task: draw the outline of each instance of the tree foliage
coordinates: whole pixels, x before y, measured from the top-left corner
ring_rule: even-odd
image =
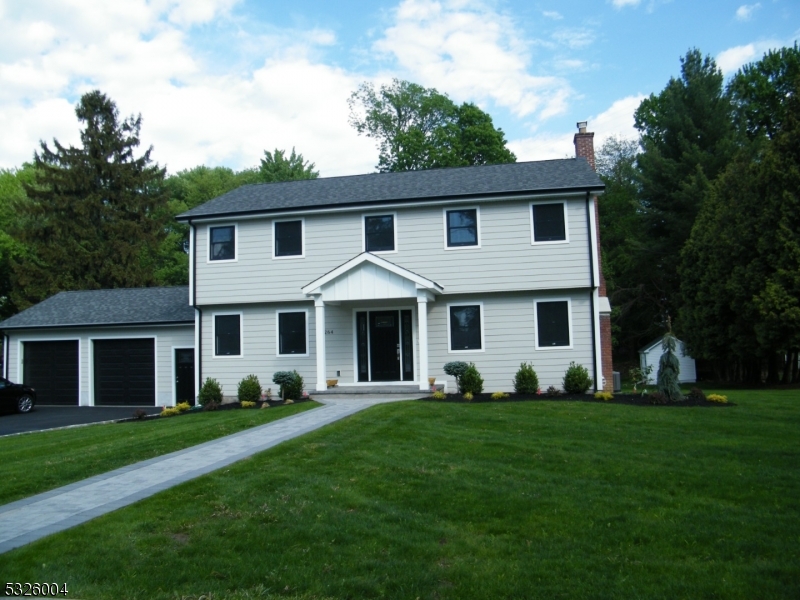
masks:
[[[154,268],[156,250],[164,239],[167,197],[164,186],[165,170],[152,163],[149,149],[137,157],[133,154],[140,143],[141,116],[120,120],[116,104],[98,90],[82,95],[75,113],[82,124],[80,147],[64,147],[55,139],[52,148],[43,141],[34,156],[34,182],[24,184],[27,199],[14,205],[19,217],[14,237],[26,248],[23,255],[12,259],[14,288],[11,298],[20,309],[63,290],[150,286],[155,284]]]
[[[680,362],[676,353],[677,347],[677,340],[670,330],[664,336],[662,340],[662,348],[663,352],[660,358],[657,380],[658,391],[665,395],[669,401],[674,402],[682,400],[683,398],[680,388],[679,378],[680,370]]]
[[[26,252],[24,245],[9,233],[19,228],[18,208],[28,200],[24,186],[33,184],[35,171],[32,164],[26,163],[19,169],[8,170],[0,168],[0,319],[4,319],[16,313],[17,309],[11,297],[13,278],[12,265],[15,260],[19,260]]]
[[[391,85],[383,85],[377,92],[372,84],[364,83],[353,93],[348,101],[350,109],[350,122],[358,133],[377,140],[379,148],[378,171],[385,172],[516,162],[516,157],[507,147],[503,129],[495,128],[489,115],[473,104],[467,102],[458,107],[447,95],[411,82],[394,79]]]
[[[296,154],[294,146],[291,153],[287,158],[285,151],[277,149],[273,152],[265,151],[258,170],[258,180],[265,183],[280,182],[309,179],[315,179],[319,176],[319,172],[314,170],[314,164],[304,160],[303,154]]]

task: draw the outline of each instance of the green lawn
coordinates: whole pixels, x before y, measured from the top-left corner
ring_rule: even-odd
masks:
[[[39,493],[127,465],[191,446],[272,421],[320,405],[316,403],[299,403],[262,410],[229,410],[206,413],[202,412],[167,418],[137,422],[98,425],[0,438],[0,505]]]
[[[728,392],[738,406],[715,408],[638,407],[589,403],[545,402],[462,405],[415,402],[380,405],[217,472],[0,557],[0,569],[5,581],[67,582],[71,598],[183,599],[260,598],[270,595],[300,598],[646,598],[799,598],[800,594],[800,397],[799,391]]]

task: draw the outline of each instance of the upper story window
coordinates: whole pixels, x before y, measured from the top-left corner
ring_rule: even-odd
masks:
[[[532,224],[532,243],[544,243],[567,242],[567,234],[566,205],[562,202],[557,203],[538,204],[532,204],[531,214]]]
[[[302,219],[290,221],[279,221],[273,222],[274,244],[274,258],[299,257],[304,257],[304,223]]]
[[[445,210],[446,248],[472,247],[480,246],[479,237],[479,215],[477,207],[470,209]]]
[[[364,216],[364,250],[368,252],[392,252],[396,251],[396,238],[395,215],[391,215],[368,216]]]
[[[241,356],[241,314],[222,314],[218,315],[214,315],[214,337],[215,347],[214,352],[215,356]]]
[[[278,355],[307,355],[307,320],[305,311],[299,311],[295,312],[277,312],[278,324]]]
[[[482,304],[472,304],[470,305],[448,305],[449,351],[482,350],[483,327]]]
[[[558,300],[554,301],[536,301],[535,305],[537,338],[536,347],[541,349],[571,346],[571,331],[570,302],[566,300]]]
[[[209,227],[209,261],[215,261],[236,260],[236,228],[233,224],[229,226]]]

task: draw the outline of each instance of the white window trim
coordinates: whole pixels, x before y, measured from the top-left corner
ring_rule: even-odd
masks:
[[[306,233],[305,218],[302,217],[291,219],[292,218],[272,220],[272,260],[282,260],[301,259],[305,258],[306,240]],[[276,224],[279,223],[294,222],[299,220],[301,223],[301,254],[297,255],[283,256],[276,256],[276,250],[277,239],[276,236]]]
[[[483,353],[486,349],[486,343],[485,328],[484,324],[485,316],[484,306],[482,301],[475,301],[473,302],[464,302],[448,303],[446,307],[447,313],[447,337],[448,353],[453,354],[460,354]],[[476,306],[480,306],[480,323],[481,345],[481,349],[452,349],[451,322],[450,311],[451,307],[466,306]]]
[[[308,309],[293,310],[289,309],[275,310],[275,341],[276,345],[275,350],[277,358],[309,357],[310,342],[309,333],[309,318]],[[299,313],[301,312],[305,314],[306,352],[302,354],[280,354],[280,332],[279,315],[286,313]]]
[[[362,225],[361,229],[362,233],[362,252],[366,252],[366,218],[370,217],[393,216],[394,250],[388,251],[372,251],[369,253],[377,255],[388,254],[393,254],[398,252],[398,224],[397,212],[393,212],[378,212],[362,214]]]
[[[239,254],[239,247],[238,249],[239,238],[238,223],[226,223],[224,224],[208,225],[206,229],[207,244],[207,257],[206,264],[221,264],[238,262]],[[211,229],[219,227],[227,227],[234,226],[234,259],[216,260],[212,260],[211,245]]]
[[[244,348],[243,323],[243,312],[239,311],[233,311],[229,312],[216,312],[212,313],[212,350],[211,354],[213,359],[231,359],[242,358],[244,355],[243,346]],[[232,315],[238,315],[240,319],[240,353],[237,355],[217,355],[216,352],[217,348],[216,343],[216,316],[230,316]]]
[[[480,206],[467,206],[463,207],[443,207],[443,223],[444,227],[443,234],[443,242],[444,250],[450,251],[454,250],[458,251],[459,250],[480,249],[482,244],[481,239],[481,223]],[[477,245],[453,246],[448,246],[448,231],[447,212],[463,211],[466,210],[476,210]]]
[[[567,200],[555,202],[551,201],[539,202],[530,202],[528,211],[529,215],[530,226],[531,244],[534,245],[544,245],[565,244],[569,244],[569,224],[568,219]],[[565,240],[545,241],[535,241],[535,234],[533,212],[533,206],[549,205],[547,204],[560,204],[563,206],[564,214],[564,222]]]
[[[574,345],[574,339],[571,298],[567,297],[555,297],[551,298],[545,298],[534,300],[534,336],[535,350],[548,351],[552,351],[573,349]],[[563,302],[567,301],[568,315],[568,328],[570,344],[565,346],[540,346],[538,336],[538,303]]]

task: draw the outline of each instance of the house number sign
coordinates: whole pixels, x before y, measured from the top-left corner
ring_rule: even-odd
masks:
[[[326,335],[331,334],[332,334],[335,332],[331,329],[326,329],[325,332]]]

